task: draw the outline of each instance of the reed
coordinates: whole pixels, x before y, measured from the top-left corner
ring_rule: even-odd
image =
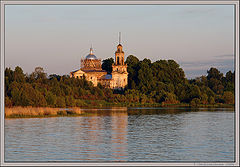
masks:
[[[43,117],[62,116],[76,116],[84,114],[82,113],[84,112],[80,109],[82,108],[74,107],[66,109],[59,108],[41,107],[33,107],[29,106],[25,107],[17,106],[15,107],[5,107],[5,117],[8,118],[15,118],[34,117]]]
[[[80,109],[82,108],[74,107],[72,108],[71,108],[73,112],[73,114],[75,114],[79,115],[83,114],[83,111]]]
[[[5,116],[6,118],[11,117],[37,117],[52,116],[56,116],[58,111],[59,111],[59,108],[42,107],[30,107],[32,106],[24,107],[19,106],[15,107],[9,107],[11,108],[5,107]]]

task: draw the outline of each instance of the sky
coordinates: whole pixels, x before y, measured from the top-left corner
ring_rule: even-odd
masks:
[[[9,67],[13,70],[16,66],[20,66],[24,72],[29,74],[34,71],[35,67],[42,66],[47,74],[67,75],[71,72],[80,68],[80,59],[86,57],[92,44],[94,54],[99,58],[103,60],[110,57],[114,58],[114,53],[118,44],[118,35],[121,31],[121,41],[125,55],[125,61],[128,55],[133,55],[137,57],[141,60],[147,58],[154,62],[161,59],[167,60],[172,59],[176,61],[185,72],[187,78],[194,78],[202,75],[206,75],[208,70],[212,67],[219,69],[225,75],[228,70],[234,71],[234,5],[7,5],[5,9],[5,67]]]

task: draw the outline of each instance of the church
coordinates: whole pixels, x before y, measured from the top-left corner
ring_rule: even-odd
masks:
[[[115,61],[112,65],[112,72],[111,74],[107,74],[106,70],[102,70],[102,66],[101,59],[99,59],[93,54],[93,50],[92,46],[90,49],[90,53],[84,58],[86,59],[81,59],[81,64],[80,69],[72,72],[70,72],[70,77],[81,78],[83,78],[84,75],[86,79],[87,80],[92,82],[94,86],[97,86],[99,82],[103,87],[114,89],[119,89],[123,88],[127,85],[128,79],[127,64],[124,63],[124,53],[123,48],[120,42],[120,35],[119,37],[119,43],[115,52]]]

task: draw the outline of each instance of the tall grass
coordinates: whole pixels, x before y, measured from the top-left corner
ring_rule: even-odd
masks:
[[[13,118],[30,117],[43,117],[60,116],[76,115],[80,115],[83,113],[81,109],[76,107],[68,109],[55,108],[45,107],[32,107],[30,106],[26,107],[22,107],[19,106],[15,107],[9,107],[11,108],[5,107],[5,117],[8,118]]]

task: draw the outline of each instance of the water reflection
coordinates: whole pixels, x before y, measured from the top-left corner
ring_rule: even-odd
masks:
[[[112,112],[111,114],[111,118],[112,136],[111,143],[113,152],[112,157],[113,155],[113,159],[116,159],[120,161],[122,160],[126,160],[127,158],[127,136],[128,132],[127,128],[128,124],[128,117],[127,112]]]
[[[5,119],[5,160],[9,162],[32,161],[89,161],[94,162],[105,161],[122,161],[137,162],[142,161],[146,162],[187,161],[233,161],[234,149],[234,121],[233,123],[234,113],[229,109],[217,109],[213,112],[205,108],[192,112],[190,108],[129,108],[128,110],[124,109],[102,109],[88,110],[89,114],[79,117],[34,118],[26,119]]]

